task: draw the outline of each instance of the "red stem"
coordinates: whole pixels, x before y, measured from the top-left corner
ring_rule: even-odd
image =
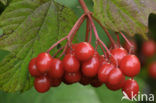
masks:
[[[75,31],[79,29],[77,29],[78,26],[81,22],[82,21],[85,19],[86,14],[83,14],[77,21],[74,25],[70,32],[69,32],[68,36],[68,40],[70,40],[70,38]]]
[[[90,29],[90,25],[89,20],[87,17],[86,26],[86,34],[85,41],[88,42],[88,38]]]
[[[50,47],[47,51],[47,53],[48,53],[55,47],[60,43],[66,39],[67,39],[68,36],[65,36],[65,37],[58,41]]]
[[[108,30],[102,25],[100,21],[93,16],[92,18],[102,27],[109,39],[114,48],[118,47],[117,46],[115,42],[111,36]]]
[[[101,41],[98,35],[94,22],[93,22],[91,14],[90,14],[88,9],[84,1],[85,0],[79,0],[80,3],[85,13],[87,14],[88,18],[89,19],[94,32],[94,34],[96,38],[97,42],[98,40],[106,50],[108,54],[114,58],[113,56],[110,52],[106,45]],[[117,60],[116,62],[116,66],[118,66]],[[114,60],[115,60],[116,59],[114,59]]]
[[[120,46],[120,38],[118,33],[116,31],[115,33],[117,37],[117,41],[119,48]]]
[[[76,22],[75,24],[67,36],[65,36],[65,37],[58,41],[50,47],[47,51],[48,53],[55,47],[60,43],[66,39],[68,39],[67,45],[68,43],[69,45],[71,41],[70,40],[71,37],[73,33],[76,33],[75,31],[77,31],[84,20],[86,15],[87,14],[83,14]],[[66,45],[65,48],[61,55],[63,55],[66,51],[66,47],[67,49]],[[77,27],[78,27],[78,28],[77,29]],[[74,35],[75,35],[76,34],[74,34]],[[72,37],[72,39],[73,39],[73,38]]]
[[[121,32],[119,32],[121,35],[125,40],[130,47],[129,53],[131,53],[134,49],[134,47],[124,34]]]
[[[79,29],[82,23],[84,22],[85,18],[85,17],[81,19],[76,29],[75,28],[75,32],[72,34],[71,41],[75,38],[74,37]],[[85,15],[85,14],[84,13],[84,15]],[[83,15],[82,14],[82,16],[83,16]]]
[[[87,7],[84,1],[85,0],[79,0],[81,6],[85,13],[89,13],[90,12]]]
[[[90,25],[89,29],[90,35],[89,39],[89,43],[91,43],[92,37],[92,26]]]
[[[63,47],[59,48],[59,50],[52,56],[55,57],[62,49],[63,51],[64,47]]]

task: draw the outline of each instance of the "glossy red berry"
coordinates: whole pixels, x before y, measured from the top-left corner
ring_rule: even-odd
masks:
[[[128,52],[123,48],[114,48],[116,49],[112,49],[111,52],[114,57],[114,59],[118,61],[118,63],[119,65],[121,61],[127,54],[128,56]],[[112,58],[112,57],[111,56],[111,58]],[[115,64],[115,63],[114,62],[114,64]]]
[[[91,44],[90,44],[86,42],[82,42],[78,44],[75,50],[75,54],[78,59],[78,60],[83,61],[89,60],[91,57],[92,59],[92,57],[94,54],[94,49]]]
[[[52,58],[50,54],[48,53],[40,53],[37,57],[36,65],[38,70],[42,73],[44,73],[48,72],[52,61]]]
[[[156,52],[156,46],[154,45],[156,45],[154,41],[153,40],[149,40],[149,41],[144,42],[142,46],[142,51],[143,55],[148,56],[153,56]]]
[[[116,85],[120,84],[122,80],[124,75],[123,74],[121,70],[117,68],[115,68],[109,73],[108,78],[108,83],[111,85]]]
[[[64,76],[66,82],[69,83],[75,83],[80,81],[81,79],[81,74],[78,72],[74,73],[70,73],[66,72]]]
[[[46,76],[42,76],[35,78],[34,82],[34,86],[37,91],[41,93],[43,93],[49,90],[51,85],[50,83],[50,79]]]
[[[71,54],[75,55],[75,50],[78,44],[72,44],[72,47],[67,49],[66,54]]]
[[[103,83],[99,81],[97,77],[93,79],[92,78],[91,84],[90,82],[91,86],[98,88],[97,87],[103,86],[102,85]]]
[[[107,64],[103,64],[99,69],[98,73],[98,77],[99,81],[104,82],[102,83],[107,83],[108,81],[108,76],[110,72],[114,69],[114,65],[113,65],[109,63],[105,63]]]
[[[130,79],[126,81],[123,87],[122,91],[125,93],[126,93],[126,95],[131,99],[134,95],[134,97],[137,96],[138,92],[139,92],[139,88],[138,84],[135,80],[131,79]]]
[[[87,85],[91,83],[92,78],[87,77],[83,75],[82,74],[81,79],[79,83],[83,85]]]
[[[51,86],[54,87],[58,87],[61,83],[61,79],[50,79],[51,83]]]
[[[29,74],[30,72],[31,76],[36,77],[40,76],[41,74],[38,70],[36,66],[36,60],[38,59],[34,58],[30,61],[29,65],[28,70],[29,68]]]
[[[149,76],[153,78],[154,79],[156,79],[156,61],[153,62],[149,65],[148,70]]]
[[[82,65],[82,72],[84,76],[89,77],[93,77],[97,75],[95,74],[97,74],[100,63],[99,64],[99,59],[95,54],[92,58],[87,61],[83,62]]]
[[[48,75],[53,78],[61,78],[62,77],[64,72],[63,65],[62,61],[56,58],[52,60],[54,61],[51,62],[50,68],[48,72]]]
[[[125,81],[125,76],[122,76],[122,79],[120,83],[116,85],[112,85],[108,83],[106,83],[106,87],[111,90],[114,91],[121,89],[123,87],[126,80]]]
[[[80,64],[76,57],[72,54],[69,54],[65,55],[65,56],[63,60],[64,70],[67,72],[78,72],[80,67]]]
[[[122,60],[120,64],[120,68],[125,75],[131,77],[133,77],[137,75],[140,71],[141,65],[139,59],[134,55],[128,55],[126,56],[122,59]]]

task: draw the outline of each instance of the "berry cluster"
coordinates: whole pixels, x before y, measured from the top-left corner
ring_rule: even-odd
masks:
[[[85,12],[78,20],[73,27],[67,36],[66,36],[57,42],[48,49],[47,52],[40,53],[37,57],[32,59],[29,64],[29,71],[32,76],[35,77],[34,84],[34,86],[37,91],[42,93],[47,91],[52,87],[56,87],[60,85],[62,81],[63,82],[68,85],[71,84],[79,82],[80,84],[85,85],[91,85],[94,87],[99,87],[104,84],[108,87],[108,89],[115,91],[116,90],[122,89],[125,95],[126,93],[130,99],[131,97],[132,99],[132,94],[136,96],[139,90],[139,87],[137,83],[133,78],[140,72],[140,62],[137,56],[133,55],[132,52],[134,49],[132,45],[122,32],[117,33],[116,34],[118,38],[120,33],[130,47],[128,51],[121,46],[120,43],[119,38],[117,43],[113,40],[106,28],[103,26],[101,24],[98,20],[93,17],[87,8],[83,0],[79,0]],[[73,37],[74,37],[77,31],[84,20],[86,17],[87,19],[87,24],[86,37],[85,42],[81,42],[76,44],[72,44]],[[96,28],[92,19],[93,19],[99,23],[102,27],[106,33],[109,38],[109,39],[112,44],[112,48],[108,49],[107,47],[99,37]],[[60,48],[57,53],[52,56],[48,53],[61,42],[67,39],[67,42],[65,46]],[[95,48],[91,45],[92,35],[92,29],[93,29],[96,40],[96,44]],[[54,57],[63,49],[63,51],[60,55],[60,57],[64,56],[62,60],[58,58]],[[100,55],[97,51],[98,46],[100,47],[103,52],[103,55]],[[125,78],[126,76],[131,78],[127,80]]]
[[[55,87],[60,85],[62,80],[65,84],[72,84],[78,82],[82,84],[82,85],[86,85],[90,84],[94,87],[98,87],[105,83],[107,87],[111,90],[118,90],[122,88],[125,93],[131,98],[131,94],[127,94],[133,91],[134,94],[137,94],[139,89],[138,85],[135,80],[131,79],[127,80],[125,80],[125,76],[132,77],[136,76],[140,71],[140,63],[138,59],[135,55],[129,54],[128,53],[125,49],[121,47],[110,50],[110,51],[113,56],[117,61],[119,64],[119,66],[117,66],[112,62],[114,62],[111,56],[109,59],[104,56],[105,55],[101,55],[96,51],[95,50],[90,43],[84,42],[80,42],[82,43],[74,44],[73,43],[72,48],[68,48],[64,57],[63,60],[61,60],[57,58],[52,58],[50,54],[48,53],[40,53],[37,57],[32,59],[29,64],[29,71],[31,75],[35,77],[35,80],[34,85],[37,91],[40,92],[44,92],[48,91],[51,86]]]

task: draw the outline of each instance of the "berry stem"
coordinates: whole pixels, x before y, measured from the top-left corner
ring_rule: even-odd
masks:
[[[102,27],[110,41],[114,48],[118,47],[117,46],[115,42],[111,36],[108,30],[102,25],[100,21],[93,16],[91,17]]]
[[[94,23],[90,12],[87,7],[84,1],[85,0],[79,0],[80,4],[81,4],[82,8],[88,17],[89,20],[93,29],[94,33],[95,36],[97,41],[101,43],[102,45],[106,50],[108,54],[114,58],[114,57],[110,52],[106,45],[103,43],[99,37]],[[118,66],[118,64],[116,60],[114,59],[116,62],[116,66]]]
[[[92,37],[92,26],[90,24],[89,29],[90,34],[89,39],[89,43],[91,43]]]
[[[115,33],[117,37],[117,41],[119,48],[120,46],[120,38],[118,33],[116,31]]]
[[[76,32],[79,28],[76,27],[81,27],[78,25],[82,24],[86,16],[86,14],[83,14],[76,22],[71,30],[68,35],[68,40],[70,41],[72,34]]]
[[[134,47],[124,34],[121,32],[119,32],[121,35],[125,40],[130,47],[129,53],[131,53],[134,49]]]
[[[83,22],[85,18],[86,14],[83,14],[76,22],[75,24],[67,36],[66,36],[60,40],[58,41],[50,47],[47,51],[48,53],[55,47],[60,43],[66,39],[68,39],[67,44],[70,44],[71,40],[70,42],[70,39],[73,33],[75,33],[74,36],[78,30],[80,26]],[[64,49],[64,50],[61,55],[63,55],[66,51],[66,49],[68,45],[66,45]],[[72,38],[73,40],[73,37]]]
[[[88,18],[87,17],[86,26],[86,34],[85,41],[88,42],[88,38],[90,30],[90,23]]]
[[[75,32],[72,34],[72,36],[71,36],[71,42],[74,38],[81,25],[84,21],[85,19],[84,17],[82,17],[82,19],[80,20],[80,22],[79,22],[78,26],[76,27]],[[84,14],[85,15],[85,14]],[[83,16],[83,15],[82,16]]]
[[[101,44],[99,42],[99,45],[102,50],[105,57],[108,58],[108,56]]]
[[[68,36],[65,36],[65,37],[58,41],[50,47],[47,51],[47,53],[48,53],[55,47],[60,43],[65,40],[66,40]]]
[[[90,12],[87,7],[84,1],[85,0],[79,0],[81,6],[85,13],[89,13]]]
[[[53,59],[62,49],[63,51],[64,47],[60,47],[62,48],[59,48],[57,52],[53,55]]]

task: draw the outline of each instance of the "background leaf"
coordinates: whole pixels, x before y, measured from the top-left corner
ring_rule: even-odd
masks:
[[[7,0],[0,0],[0,1],[3,5],[7,5]]]
[[[101,21],[103,25],[110,29],[114,31],[123,31],[129,34],[129,35],[133,35],[136,33],[137,33],[141,34],[145,36],[144,34],[148,32],[148,18],[150,13],[156,13],[156,0],[93,0],[94,2],[94,16]]]
[[[24,91],[32,87],[32,79],[28,72],[28,64],[31,58],[32,58],[38,55],[37,54],[46,50],[54,43],[59,39],[67,34],[71,28],[74,23],[76,18],[71,10],[57,3],[56,3],[52,0],[32,0],[13,0],[10,4],[2,14],[0,18],[0,29],[1,27],[3,31],[3,35],[0,38],[0,49],[6,50],[10,52],[11,53],[0,62],[0,89],[4,91],[9,92]],[[57,50],[55,49],[54,48],[53,53]]]

